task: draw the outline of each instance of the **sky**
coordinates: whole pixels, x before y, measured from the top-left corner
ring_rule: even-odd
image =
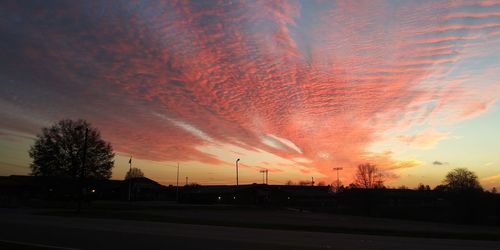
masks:
[[[146,176],[164,184],[175,184],[177,162],[181,180],[203,184],[235,184],[235,160],[240,158],[239,183],[261,183],[263,178],[259,170],[269,169],[269,184],[283,184],[289,180],[296,182],[311,179],[329,184],[337,180],[333,167],[343,167],[339,174],[342,183],[351,184],[357,164],[368,162],[377,165],[384,174],[388,186],[415,186],[421,183],[433,186],[440,184],[448,171],[462,166],[476,173],[485,188],[500,187],[500,12],[500,1],[289,1],[1,1],[0,11],[0,175],[29,174],[31,160],[27,153],[40,129],[63,119],[85,119],[101,131],[102,138],[111,143],[116,153],[112,179],[122,179],[129,167],[128,160],[132,156],[133,166],[142,169]]]

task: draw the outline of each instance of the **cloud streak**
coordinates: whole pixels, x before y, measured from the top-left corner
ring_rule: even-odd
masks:
[[[308,159],[299,163],[305,167],[331,176],[331,165],[354,166],[365,159],[366,148],[385,131],[441,118],[443,114],[457,122],[485,112],[499,97],[491,92],[485,100],[466,83],[474,79],[473,73],[460,82],[451,73],[467,51],[499,30],[498,3],[485,7],[465,4],[438,2],[423,6],[417,3],[393,4],[375,1],[364,4],[349,1],[336,3],[283,1],[279,2],[254,1],[210,2],[201,1],[156,3],[130,2],[110,3],[106,1],[89,3],[21,3],[12,1],[2,5],[0,27],[2,38],[0,44],[3,81],[1,99],[7,109],[1,113],[0,128],[35,134],[37,126],[49,124],[57,119],[83,117],[98,126],[118,151],[146,159],[160,161],[196,161],[216,165],[228,164],[221,155],[207,153],[203,148],[229,144],[254,152],[261,150],[286,159]],[[426,130],[419,134],[401,136],[402,141],[420,147],[430,147],[449,134],[435,130]],[[36,115],[37,119],[21,115],[16,110]],[[389,154],[386,159],[379,159],[380,163],[392,162]],[[404,167],[419,165],[414,162],[398,165]],[[430,108],[427,103],[438,103]]]

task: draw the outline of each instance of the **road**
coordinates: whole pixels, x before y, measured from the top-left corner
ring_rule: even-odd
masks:
[[[403,249],[407,250],[418,249],[430,250],[435,249],[500,249],[500,242],[417,238],[359,235],[295,231],[242,228],[216,226],[180,224],[139,221],[41,216],[24,213],[8,212],[1,211],[0,218],[0,249],[44,249],[43,247],[58,249],[340,249],[344,250],[361,249]]]

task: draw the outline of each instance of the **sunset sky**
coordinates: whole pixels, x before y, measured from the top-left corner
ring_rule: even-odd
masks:
[[[386,176],[386,185],[415,187],[419,183],[438,185],[452,168],[465,167],[475,172],[485,188],[500,187],[500,30],[500,1],[371,1],[364,1],[125,1],[1,1],[0,6],[0,175],[28,174],[30,161],[27,151],[42,128],[62,119],[85,119],[100,130],[104,139],[111,142],[116,153],[113,179],[122,179],[128,169],[128,158],[133,156],[133,166],[142,169],[146,176],[164,184],[174,184],[177,161],[181,167],[181,179],[202,184],[235,184],[235,159],[240,158],[240,183],[262,182],[261,169],[269,169],[269,184],[283,184],[287,181],[315,180],[330,183],[337,179],[332,167],[344,167],[339,176],[344,184],[350,184],[358,163],[371,162],[381,168]]]

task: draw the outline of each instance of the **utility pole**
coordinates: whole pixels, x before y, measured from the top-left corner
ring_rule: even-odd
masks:
[[[266,177],[266,185],[268,185],[268,169],[266,169],[266,175],[265,173]]]
[[[339,170],[343,170],[343,168],[341,167],[335,167],[332,169],[337,171],[337,191],[338,191],[340,187],[339,174]]]
[[[176,199],[178,203],[179,201],[179,161],[177,164],[177,170],[176,185]]]
[[[186,175],[185,180],[185,186],[189,185],[188,184],[188,177]]]
[[[268,182],[268,169],[262,169],[264,170],[260,170],[260,173],[264,174],[263,175],[263,184],[266,184],[267,186]]]
[[[238,168],[238,162],[240,161],[239,157],[236,161],[236,186],[239,186],[239,178],[238,173],[239,175],[238,171],[239,173]]]
[[[81,208],[81,204],[82,200],[84,184],[85,172],[85,167],[87,150],[88,134],[88,128],[85,129],[84,141],[83,154],[81,170],[80,176],[79,187],[78,198],[79,196],[78,203],[77,212],[80,213]]]
[[[311,186],[314,186],[314,177],[311,177]]]

